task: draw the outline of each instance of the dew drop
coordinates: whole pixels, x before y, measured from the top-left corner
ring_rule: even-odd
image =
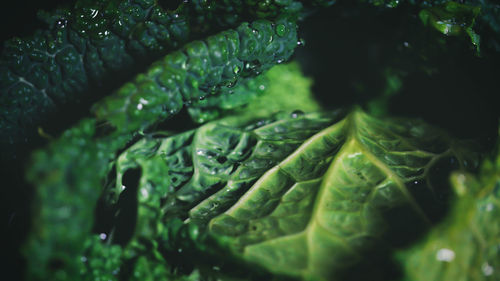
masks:
[[[436,254],[436,258],[438,261],[449,262],[453,261],[455,257],[455,252],[451,250],[446,248],[443,248],[439,250],[438,251]]]
[[[63,18],[59,19],[56,22],[56,26],[59,28],[65,28],[67,25],[67,20]]]
[[[143,188],[140,189],[141,194],[144,198],[148,198],[149,197],[149,193],[147,189],[143,187]]]
[[[95,9],[90,9],[91,13],[91,18],[93,18],[97,17],[98,13],[99,15],[99,10]]]
[[[236,74],[238,74],[241,70],[239,66],[235,66],[233,69],[233,73]]]
[[[278,24],[276,27],[276,34],[281,37],[285,35],[286,31],[286,26],[283,24]]]
[[[292,117],[290,118],[297,118],[305,114],[304,113],[304,112],[300,110],[296,110],[292,112],[290,116]]]
[[[100,232],[99,237],[101,240],[105,240],[107,238],[107,234],[105,233],[101,233]]]
[[[491,212],[494,208],[494,205],[492,203],[488,203],[486,206],[486,210],[487,212]]]
[[[493,267],[486,262],[487,263],[484,263],[481,267],[481,269],[482,271],[485,276],[489,276],[493,274],[494,270]]]

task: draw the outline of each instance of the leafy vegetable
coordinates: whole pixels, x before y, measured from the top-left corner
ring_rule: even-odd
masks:
[[[98,124],[92,119],[84,119],[76,126],[65,133],[45,150],[39,152],[34,155],[34,164],[28,175],[29,180],[38,186],[34,221],[37,221],[25,249],[26,253],[37,253],[27,261],[30,278],[42,280],[48,278],[48,274],[52,274],[49,279],[57,278],[64,279],[75,275],[79,270],[79,262],[78,257],[84,250],[84,244],[94,245],[95,241],[87,237],[92,228],[92,218],[100,194],[105,184],[105,176],[111,168],[115,153],[124,146],[134,137],[130,134],[116,131],[110,131],[103,125]],[[274,84],[283,84],[290,80],[290,71],[300,82],[302,78],[295,68],[271,71],[269,77],[278,78]],[[309,108],[314,108],[313,102],[308,100],[310,94],[306,83],[301,87],[299,82],[295,91],[302,105],[307,106],[304,102],[310,102]],[[266,116],[278,109],[289,110],[300,104],[291,102],[288,106],[275,107],[271,105],[267,111],[261,108],[247,119]],[[270,96],[280,93],[271,86],[263,97],[265,99],[273,99]],[[68,228],[68,219],[74,226]],[[75,200],[68,202],[67,197],[71,197]]]
[[[57,132],[58,113],[74,114],[67,108],[78,109],[77,105],[81,103],[85,106],[110,92],[124,82],[130,79],[137,69],[144,69],[147,65],[195,38],[205,37],[209,32],[236,27],[245,21],[252,21],[262,18],[275,20],[282,11],[292,21],[296,20],[302,7],[301,3],[296,1],[287,1],[269,5],[257,5],[252,1],[245,1],[239,4],[228,1],[186,1],[171,11],[165,10],[158,1],[150,0],[102,1],[78,0],[71,9],[67,8],[56,10],[53,14],[41,13],[40,17],[47,23],[49,29],[37,31],[32,37],[21,39],[17,38],[7,41],[0,62],[0,88],[1,92],[0,101],[4,108],[1,112],[0,127],[2,134],[2,146],[8,147],[14,143],[24,142],[29,143],[34,136],[38,126],[48,127]],[[220,35],[209,41],[211,56],[216,49],[221,48]],[[269,40],[271,31],[255,27]],[[290,26],[282,27],[278,25],[279,29],[284,28],[281,36],[289,34]],[[192,51],[204,51],[195,48],[195,44],[191,44]],[[226,69],[225,75],[234,76]],[[243,71],[243,65],[238,65],[239,69]],[[230,55],[236,55],[232,49]],[[224,54],[220,59],[226,59]],[[252,35],[247,32],[245,36]],[[196,54],[204,56],[209,54]],[[275,58],[281,60],[286,58]]]
[[[485,163],[479,175],[474,175],[486,145],[494,141],[498,124],[485,118],[494,107],[488,98],[482,114],[474,107],[494,83],[493,74],[498,57],[498,5],[489,0],[445,1],[340,1],[325,23],[322,7],[332,6],[335,1],[235,1],[77,0],[74,7],[39,14],[49,27],[27,38],[8,41],[0,60],[2,160],[23,150],[30,154],[35,128],[49,145],[34,152],[25,176],[34,189],[12,188],[8,195],[28,195],[23,206],[10,209],[22,196],[8,203],[8,226],[16,222],[16,210],[32,213],[23,252],[27,280],[284,280],[494,280],[498,272],[497,164]],[[308,55],[297,54],[304,66],[317,72],[312,79],[304,77],[297,63],[275,66],[291,58],[296,47],[304,45],[311,34],[320,34],[320,47],[314,41]],[[422,122],[435,107],[446,110],[431,123],[463,129],[463,135]],[[470,123],[475,125],[478,141],[459,140],[454,134],[470,136]],[[411,100],[394,111],[395,100],[407,97],[409,88]],[[319,77],[328,77],[323,91],[310,92],[322,81]],[[428,77],[440,82],[433,87],[419,86]],[[309,26],[304,19],[319,16],[319,26]],[[355,46],[341,49],[326,43],[327,39],[339,45]],[[22,156],[13,167],[25,166]],[[322,62],[314,64],[309,57],[320,57]],[[449,186],[450,173],[455,194]],[[465,101],[469,106],[454,106]]]
[[[496,159],[485,161],[482,166],[479,175],[475,176],[469,173],[454,173],[451,179],[456,198],[449,217],[433,229],[425,239],[410,249],[400,254],[400,258],[405,265],[408,280],[498,280],[500,276],[500,247],[500,223],[498,219],[500,212],[500,154],[497,153]]]
[[[340,121],[339,114],[308,114],[296,113],[253,123],[244,118],[231,118],[209,123],[196,130],[169,137],[157,133],[138,142],[125,151],[116,161],[116,183],[107,186],[102,197],[107,210],[116,210],[110,215],[113,222],[102,228],[101,238],[124,247],[124,251],[133,253],[121,259],[133,260],[137,270],[145,270],[138,261],[143,253],[155,254],[162,260],[166,256],[169,263],[175,263],[178,257],[171,253],[199,251],[210,254],[221,248],[249,264],[256,264],[273,273],[303,278],[329,280],[362,261],[366,256],[388,251],[389,247],[403,243],[394,238],[402,236],[404,240],[413,238],[412,233],[424,230],[426,224],[436,220],[443,214],[447,189],[440,178],[442,172],[473,164],[477,160],[475,156],[437,130],[422,123],[408,120],[378,120],[356,109]],[[128,196],[137,197],[137,211],[122,209],[121,202]],[[111,276],[109,271],[121,272],[126,269],[117,262],[104,267],[99,276]],[[179,229],[191,229],[184,238],[174,238],[181,234],[171,235],[172,227]],[[136,221],[132,229],[121,226],[122,215]],[[66,270],[82,248],[75,248],[71,239],[75,252],[64,260]],[[93,263],[91,254],[83,260],[93,268],[101,263]],[[109,248],[110,254],[120,261],[120,251]],[[176,219],[186,219],[187,225],[176,225]],[[56,271],[57,276],[66,276],[72,271]],[[76,213],[82,220],[90,216]],[[63,226],[62,222],[52,221],[50,225],[54,224]],[[67,239],[68,234],[58,231],[62,235]],[[190,258],[196,267],[197,259]],[[61,218],[55,213],[50,218]],[[214,241],[220,246],[213,246],[210,241]]]
[[[145,128],[157,120],[162,120],[178,112],[185,102],[207,97],[212,92],[223,86],[236,82],[238,78],[258,74],[276,64],[288,59],[294,50],[297,41],[295,23],[284,20],[280,20],[275,23],[259,20],[250,24],[244,23],[235,30],[228,30],[214,36],[207,38],[206,42],[196,41],[189,44],[181,51],[177,51],[166,56],[163,60],[153,64],[145,75],[139,75],[133,83],[127,83],[114,94],[99,102],[93,109],[98,120],[105,120],[120,131],[132,131]]]

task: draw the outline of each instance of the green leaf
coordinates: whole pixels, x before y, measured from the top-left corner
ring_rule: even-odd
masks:
[[[443,180],[451,170],[475,166],[478,156],[442,132],[419,121],[402,119],[376,119],[359,110],[355,110],[343,118],[340,112],[329,114],[279,114],[273,119],[251,123],[253,119],[229,118],[207,124],[194,131],[163,138],[159,136],[145,138],[131,147],[121,155],[118,163],[116,193],[120,193],[122,176],[128,168],[139,165],[144,172],[140,180],[138,201],[149,209],[161,210],[160,220],[168,226],[176,216],[185,219],[186,227],[195,224],[198,235],[184,234],[182,240],[159,230],[156,235],[140,234],[143,238],[159,239],[167,251],[197,253],[214,254],[213,241],[218,245],[215,251],[220,263],[236,259],[251,267],[276,274],[307,280],[328,280],[340,278],[354,267],[372,258],[389,259],[390,248],[408,243],[445,213],[448,184]],[[147,171],[158,161],[168,163],[162,175]],[[384,273],[367,266],[364,277]],[[189,258],[190,262],[197,264],[197,258]],[[149,217],[151,223],[159,218]],[[182,259],[181,253],[173,260]],[[179,224],[174,229],[183,229]]]
[[[500,154],[497,154],[496,160],[484,162],[478,175],[461,172],[457,172],[452,175],[451,180],[456,197],[450,215],[430,232],[420,243],[398,254],[398,257],[404,266],[407,280],[428,280],[459,281],[500,280],[500,223],[498,219],[500,215]]]
[[[379,120],[355,110],[345,118],[311,137],[282,161],[265,172],[248,191],[209,222],[209,233],[236,256],[248,262],[257,264],[276,274],[292,276],[307,280],[330,280],[340,276],[345,269],[356,265],[369,257],[375,258],[374,249],[388,245],[395,246],[412,237],[411,232],[418,232],[442,214],[443,203],[440,198],[447,190],[433,176],[435,168],[443,164],[448,168],[455,168],[454,164],[465,165],[466,161],[460,148],[444,135],[422,123],[405,120]],[[214,217],[204,215],[199,208],[210,201],[211,205],[225,203],[225,190],[238,182],[234,181],[192,209],[190,213],[191,218],[201,216],[207,219]]]
[[[300,66],[297,62],[292,62],[287,64],[275,66],[265,73],[253,79],[244,81],[245,82],[232,88],[221,89],[221,93],[217,96],[201,100],[188,105],[188,111],[190,115],[196,122],[201,123],[226,116],[247,116],[251,115],[264,117],[279,111],[289,111],[298,110],[308,112],[317,111],[321,108],[317,101],[315,100],[311,91],[312,79],[304,77],[301,71]]]

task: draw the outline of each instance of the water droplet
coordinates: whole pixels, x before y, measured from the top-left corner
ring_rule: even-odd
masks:
[[[260,127],[265,125],[267,123],[263,120],[259,121],[256,123],[257,128],[258,127]]]
[[[205,98],[205,96],[201,96],[200,95],[199,100],[204,100]]]
[[[121,188],[122,191],[126,189],[126,186],[124,185],[122,185]]]
[[[265,90],[265,85],[261,84],[261,86],[260,84],[258,88],[260,88],[258,89],[262,91]]]
[[[216,266],[213,266],[212,269],[216,271],[220,271],[220,267]]]
[[[85,262],[84,263],[88,261],[86,260],[88,260],[86,256],[83,256],[80,258],[81,262]]]
[[[494,208],[494,205],[492,203],[488,203],[486,206],[486,210],[487,212],[491,212]]]
[[[452,250],[445,248],[443,248],[439,250],[438,251],[436,254],[436,258],[438,261],[449,262],[453,261],[455,257],[455,252]]]
[[[485,276],[489,276],[493,274],[494,270],[493,267],[486,262],[487,263],[484,263],[481,267],[481,269],[482,271]]]
[[[296,110],[292,112],[290,116],[292,117],[290,118],[298,118],[300,116],[304,115],[304,112],[300,110]]]
[[[297,42],[297,46],[305,46],[305,42],[306,43],[304,39],[303,38],[299,38],[299,40]]]
[[[149,193],[147,189],[143,187],[143,188],[140,189],[141,194],[144,198],[148,198],[149,197]]]
[[[107,234],[105,233],[101,233],[100,232],[99,237],[101,240],[105,240],[107,238]]]
[[[405,41],[404,44],[403,42],[404,47],[409,47],[409,43]]]
[[[98,13],[99,15],[99,10],[95,9],[90,9],[91,13],[91,18],[93,18],[97,17]]]
[[[182,248],[178,248],[177,251],[180,253],[182,253],[183,249]]]
[[[143,108],[143,104],[139,103],[138,105],[137,103],[137,108],[138,110],[142,110]]]
[[[210,206],[210,209],[213,210],[217,208],[219,204],[217,203],[219,202],[212,202]]]
[[[67,25],[67,20],[63,18],[59,19],[56,22],[56,26],[59,28],[65,28]]]
[[[283,24],[278,24],[276,27],[276,34],[281,37],[284,36],[287,30],[286,31],[286,26]]]

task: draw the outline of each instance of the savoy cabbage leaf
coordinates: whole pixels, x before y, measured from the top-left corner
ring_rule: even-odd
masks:
[[[497,157],[483,162],[479,175],[462,172],[453,173],[451,180],[456,197],[449,217],[433,229],[420,243],[405,251],[398,254],[400,260],[405,265],[407,280],[498,280],[500,276],[500,223],[498,219],[500,215],[500,157],[497,151]]]
[[[118,158],[116,165],[116,181],[105,194],[113,205],[120,194],[131,188],[137,195],[137,225],[130,240],[162,240],[159,244],[173,261],[183,257],[198,266],[197,255],[216,255],[215,267],[234,258],[265,272],[306,280],[336,280],[351,272],[353,267],[363,267],[365,276],[383,277],[386,272],[378,270],[379,262],[369,267],[365,260],[377,257],[389,259],[388,252],[410,241],[445,214],[448,191],[446,180],[449,171],[474,167],[478,161],[477,155],[442,132],[419,121],[400,119],[396,120],[376,119],[357,109],[346,115],[340,112],[316,114],[292,113],[248,124],[243,118],[224,119],[207,124],[195,130],[172,136],[155,135],[147,137],[133,145]],[[169,235],[169,225],[178,223],[178,227],[188,229],[182,240]],[[130,176],[133,172],[138,178],[130,187]]]

